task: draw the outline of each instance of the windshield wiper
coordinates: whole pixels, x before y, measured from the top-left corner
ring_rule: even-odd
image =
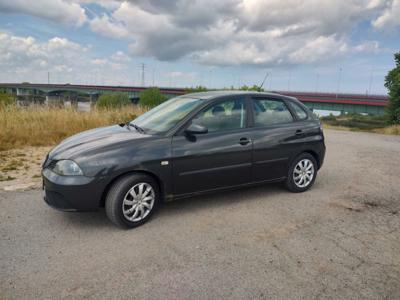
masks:
[[[129,126],[134,127],[137,131],[141,133],[145,133],[145,130],[139,126],[135,124],[133,124],[129,122],[127,122],[126,125]]]

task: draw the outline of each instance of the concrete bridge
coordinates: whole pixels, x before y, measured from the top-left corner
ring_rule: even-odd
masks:
[[[0,83],[0,89],[4,89],[13,94],[17,95],[20,100],[42,102],[46,100],[54,102],[68,100],[72,103],[79,101],[87,101],[94,102],[102,94],[117,92],[127,93],[130,99],[134,102],[138,101],[140,93],[147,87],[114,86],[84,85],[62,84],[6,83]],[[388,101],[388,97],[384,95],[345,94],[304,92],[286,91],[275,91],[275,92],[297,98],[310,108],[318,110],[339,111],[357,113],[380,114],[384,114],[384,109]],[[186,90],[182,88],[160,88],[161,92],[169,98],[184,94]]]

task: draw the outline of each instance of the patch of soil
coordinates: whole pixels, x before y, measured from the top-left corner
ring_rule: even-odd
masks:
[[[41,166],[46,155],[52,147],[25,147],[25,148],[9,150],[0,152],[0,189],[5,190],[23,190],[40,187],[42,182],[41,175]]]

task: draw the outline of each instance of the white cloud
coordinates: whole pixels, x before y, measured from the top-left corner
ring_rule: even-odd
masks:
[[[0,0],[0,12],[7,13],[17,13],[30,15],[56,22],[64,23],[64,24],[80,26],[84,24],[87,18],[84,9],[78,4],[70,1],[56,0],[33,0],[35,1],[27,0]]]
[[[172,71],[165,74],[168,77],[175,78],[179,78],[192,79],[196,77],[196,73],[192,72],[173,71]]]
[[[381,15],[375,20],[372,23],[375,28],[382,30],[393,30],[393,28],[398,27],[400,26],[400,0],[393,0],[389,2],[387,6]]]
[[[40,41],[30,36],[22,37],[0,32],[0,70],[0,82],[8,82],[13,81],[20,82],[24,81],[35,82],[47,82],[47,72],[51,73],[51,82],[57,82],[64,83],[69,82],[94,84],[103,74],[107,74],[108,79],[107,83],[111,83],[120,84],[129,80],[129,75],[120,72],[126,69],[126,65],[119,62],[102,57],[98,57],[92,58],[93,53],[89,47],[71,41],[65,38],[55,37],[45,41]],[[117,51],[117,57],[123,57],[123,52]],[[102,82],[97,81],[98,85]]]
[[[107,15],[106,16],[105,14],[100,17],[96,17],[91,20],[90,22],[90,26],[93,31],[101,34],[108,37],[113,38],[124,38],[128,36],[128,31],[123,24],[119,23],[112,19]]]
[[[97,58],[98,59],[93,59],[89,62],[91,62],[91,64],[99,66],[103,66],[107,64],[108,62],[108,60],[107,59],[103,59]]]
[[[234,65],[245,64],[265,67],[296,64],[310,64],[332,59],[357,51],[377,52],[380,45],[373,41],[366,41],[359,45],[351,43],[351,33],[361,21],[370,21],[384,9],[386,1],[382,0],[343,0],[331,1],[309,0],[260,0],[190,1],[184,0],[160,1],[154,0],[138,1],[122,1],[119,7],[106,14],[91,21],[92,30],[103,35],[122,38],[130,42],[129,47],[131,54],[152,57],[165,62],[183,58],[189,58],[202,64],[211,65]]]
[[[117,62],[127,62],[131,60],[131,58],[122,51],[118,51],[114,53],[111,57],[111,59]]]

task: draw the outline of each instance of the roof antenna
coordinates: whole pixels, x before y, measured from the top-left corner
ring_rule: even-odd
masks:
[[[269,75],[269,73],[267,72],[260,86],[259,87],[260,91],[261,90],[265,82]]]

